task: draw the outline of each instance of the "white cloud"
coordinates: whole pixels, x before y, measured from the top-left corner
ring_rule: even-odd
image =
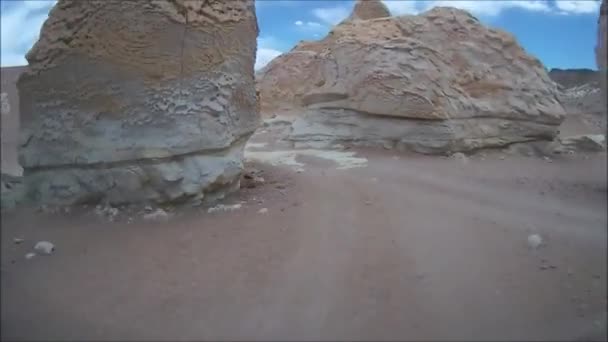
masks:
[[[313,15],[320,20],[326,24],[335,25],[339,23],[344,19],[349,16],[351,9],[346,6],[337,6],[339,7],[323,8],[316,8],[312,10]]]
[[[460,0],[455,1],[445,0],[439,0],[441,1],[424,2],[425,10],[437,6],[442,6],[453,7],[469,11],[470,12],[475,15],[497,16],[504,10],[516,8],[540,12],[549,12],[551,9],[546,1],[534,0],[528,0],[512,1],[504,0],[500,1],[484,0],[472,0],[468,1]]]
[[[0,66],[6,66],[28,65],[24,56],[38,38],[43,23],[48,16],[48,12],[56,1],[35,1],[11,2],[10,5],[2,8],[0,20]]]
[[[299,30],[304,31],[317,31],[324,30],[328,29],[327,25],[322,24],[318,22],[312,21],[302,22],[304,21],[298,20],[297,21],[293,23],[298,27]]]
[[[306,21],[306,26],[314,28],[321,28],[324,26],[320,23],[312,21],[308,21],[307,23]]]
[[[256,6],[257,7],[277,6],[284,7],[295,7],[306,3],[309,0],[255,0]]]
[[[556,8],[560,10],[560,13],[565,14],[582,14],[599,13],[599,9],[600,5],[599,1],[585,1],[563,0],[556,0],[555,3]]]
[[[279,50],[276,47],[278,44],[277,40],[273,37],[267,36],[258,38],[258,46],[255,65],[255,70],[259,70],[268,64],[272,60],[283,53]]]
[[[412,1],[390,0],[383,0],[383,2],[392,14],[393,15],[416,14],[420,11],[417,9],[418,5],[416,1]]]

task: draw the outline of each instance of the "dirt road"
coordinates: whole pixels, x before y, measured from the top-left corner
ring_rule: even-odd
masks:
[[[2,338],[22,340],[203,340],[424,340],[457,339],[485,340],[540,339],[547,340],[606,339],[606,268],[607,264],[606,167],[605,154],[587,159],[546,161],[522,157],[474,159],[467,162],[423,156],[395,156],[389,151],[360,151],[368,160],[368,167],[340,170],[331,162],[310,157],[299,159],[306,164],[306,171],[298,174],[290,168],[261,165],[267,184],[254,189],[247,189],[223,202],[228,204],[246,201],[241,209],[231,212],[209,214],[201,208],[192,208],[164,223],[126,222],[107,223],[86,211],[52,215],[17,212],[2,216]],[[58,247],[54,255],[23,259],[37,240],[50,240]],[[531,251],[525,242],[530,233],[540,233],[547,245]],[[26,239],[22,244],[13,244],[14,236]],[[257,212],[267,207],[267,214]]]

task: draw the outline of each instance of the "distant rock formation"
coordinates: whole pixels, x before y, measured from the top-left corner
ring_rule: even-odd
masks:
[[[595,50],[597,67],[601,74],[600,79],[600,85],[604,109],[608,108],[608,99],[607,101],[608,93],[608,56],[607,52],[608,46],[608,4],[606,0],[602,0],[600,8],[600,14],[598,20],[597,44]]]
[[[560,87],[559,97],[560,101],[568,114],[588,114],[596,116],[600,116],[605,115],[605,106],[602,101],[600,86],[601,73],[597,71],[588,69],[551,69],[549,75]]]
[[[551,79],[565,89],[586,85],[594,86],[599,88],[599,74],[596,70],[586,69],[564,69],[554,68],[549,71],[549,75]]]
[[[366,20],[346,20],[318,42],[302,42],[289,52],[274,59],[257,77],[263,113],[292,110],[300,113],[289,139],[299,142],[339,142],[369,145],[392,145],[425,153],[441,153],[507,145],[511,143],[553,138],[564,116],[564,110],[557,98],[558,92],[556,84],[552,82],[540,61],[524,51],[511,34],[485,27],[469,13],[454,8],[438,7],[417,16],[383,17]],[[355,8],[364,6],[365,1],[360,1]]]
[[[43,26],[39,40],[26,56],[30,67],[18,80],[23,141],[19,158],[25,170],[26,196],[29,201],[57,204],[71,204],[90,201],[106,201],[112,203],[147,201],[165,202],[192,199],[211,199],[238,187],[244,143],[256,128],[259,120],[254,81],[254,65],[258,30],[253,0],[209,1],[166,0],[150,1],[81,1],[59,0]]]
[[[597,42],[595,50],[597,68],[601,70],[606,70],[608,67],[608,53],[607,55],[608,45],[608,4],[606,0],[602,0],[600,7],[600,13],[598,19],[598,25]]]

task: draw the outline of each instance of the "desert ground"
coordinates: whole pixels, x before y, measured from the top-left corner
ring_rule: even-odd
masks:
[[[598,111],[600,86],[576,80],[588,72],[561,70],[553,72],[577,85],[560,90],[538,58],[527,54],[508,33],[484,27],[478,19],[463,10],[439,6],[417,16],[393,17],[381,1],[356,1],[352,14],[318,42],[302,42],[254,74],[259,33],[254,1],[233,2],[158,1],[148,6],[126,2],[59,2],[42,29],[41,38],[28,53],[29,68],[2,68],[2,194],[0,282],[1,339],[8,341],[164,341],[249,340],[272,341],[607,340],[608,195],[605,112]],[[438,155],[414,154],[401,147],[421,147]],[[77,204],[55,208],[48,203]],[[605,23],[605,3],[599,19]]]
[[[606,238],[606,153],[555,157],[548,160],[489,151],[463,160],[374,149],[349,149],[328,153],[312,150],[268,158],[268,132],[255,135],[247,149],[248,167],[265,181],[246,188],[220,202],[226,205],[241,204],[239,209],[209,213],[206,206],[164,208],[171,214],[167,222],[152,222],[142,219],[141,208],[122,207],[112,223],[91,208],[77,208],[67,213],[40,212],[34,208],[23,208],[2,215],[2,340],[422,340],[606,340]],[[41,240],[51,241],[57,249],[49,256],[40,255],[28,260],[23,257]],[[544,243],[535,250],[526,243],[529,234],[540,234]]]

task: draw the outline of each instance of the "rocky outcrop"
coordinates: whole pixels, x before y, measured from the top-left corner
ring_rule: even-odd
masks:
[[[353,10],[350,16],[345,21],[360,20],[366,20],[386,17],[390,17],[390,12],[386,6],[379,0],[367,0],[356,2]]]
[[[581,135],[571,136],[560,138],[554,143],[554,153],[565,153],[588,152],[597,152],[604,151],[606,147],[606,142],[605,135],[601,134],[585,134]]]
[[[259,122],[254,81],[254,64],[258,31],[253,0],[221,1],[162,0],[146,2],[118,1],[77,1],[59,0],[43,26],[39,40],[26,56],[31,68],[18,80],[23,140],[19,158],[24,169],[27,197],[30,201],[63,204],[91,201],[130,202],[150,200],[160,202],[190,199],[212,198],[238,186],[244,144]]]
[[[597,42],[595,50],[596,62],[598,69],[602,70],[606,70],[608,67],[608,52],[607,54],[608,46],[608,4],[606,0],[602,0],[600,7],[600,13],[598,18],[597,37]]]
[[[589,69],[564,69],[554,68],[549,71],[549,77],[564,89],[566,89],[588,85],[596,87],[599,87],[599,75],[597,71]]]
[[[548,76],[542,64],[524,51],[510,34],[485,27],[467,12],[452,8],[438,7],[417,16],[386,17],[367,20],[348,20],[337,26],[321,41],[300,43],[291,51],[273,60],[258,77],[263,111],[270,113],[290,109],[300,113],[289,139],[297,141],[336,141],[366,144],[391,144],[426,153],[442,153],[450,151],[463,151],[518,142],[553,138],[565,113],[557,98],[557,86]]]
[[[601,73],[597,71],[588,69],[551,69],[548,76],[560,86],[558,98],[568,114],[586,114],[598,116],[604,116],[606,111],[602,100],[602,96],[600,86]]]
[[[600,14],[598,20],[598,25],[597,42],[595,52],[597,66],[600,72],[600,85],[604,109],[608,107],[608,99],[607,101],[608,93],[608,52],[607,54],[608,46],[608,4],[606,0],[602,0],[600,8]]]

